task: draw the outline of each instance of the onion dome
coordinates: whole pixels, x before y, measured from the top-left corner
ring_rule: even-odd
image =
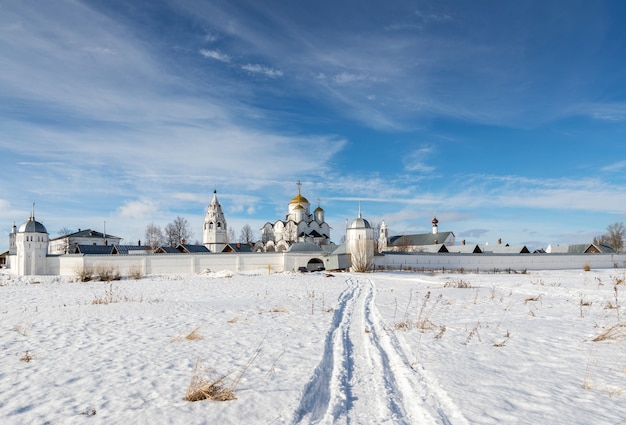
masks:
[[[309,204],[309,201],[299,193],[290,201],[289,205],[290,204],[294,204],[295,203],[300,204],[304,203]]]

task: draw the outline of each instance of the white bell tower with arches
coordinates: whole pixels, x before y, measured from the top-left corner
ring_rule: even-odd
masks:
[[[227,224],[220,204],[217,198],[216,191],[214,189],[213,197],[207,211],[203,225],[203,244],[212,252],[217,253],[222,252],[228,243],[227,230]]]

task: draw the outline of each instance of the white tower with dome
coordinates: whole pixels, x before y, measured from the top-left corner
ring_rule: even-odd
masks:
[[[33,203],[33,210],[29,219],[20,226],[17,230],[13,226],[13,232],[10,236],[10,245],[14,245],[15,249],[15,263],[10,266],[15,267],[18,275],[43,275],[47,274],[47,257],[49,241],[49,235],[44,225],[34,219],[34,205]]]
[[[353,271],[369,271],[373,265],[373,260],[375,248],[375,244],[374,231],[369,222],[361,216],[360,204],[358,216],[346,229],[346,242],[347,252],[350,253],[352,268]]]

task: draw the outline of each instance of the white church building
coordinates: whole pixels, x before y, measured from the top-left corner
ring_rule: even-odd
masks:
[[[298,194],[288,203],[288,211],[284,220],[278,220],[274,223],[268,222],[261,228],[261,241],[255,245],[254,250],[258,252],[286,252],[294,244],[300,242],[309,242],[319,246],[330,245],[330,228],[329,224],[325,222],[325,210],[318,204],[312,214],[310,210],[311,204],[301,193],[301,183],[298,181]]]

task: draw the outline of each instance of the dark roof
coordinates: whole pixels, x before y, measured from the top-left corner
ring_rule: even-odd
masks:
[[[590,244],[575,244],[563,246],[552,247],[551,252],[554,253],[580,254],[597,253],[615,253],[615,250],[611,247],[607,245],[601,244]]]
[[[113,235],[107,234],[106,235],[100,232],[94,230],[88,229],[84,229],[67,235],[63,235],[56,238],[52,239],[53,240],[61,239],[69,237],[76,238],[100,238],[105,239],[103,238],[119,239],[121,240],[122,238]]]
[[[393,247],[409,246],[430,245],[437,243],[442,244],[450,235],[454,236],[453,232],[448,231],[444,232],[439,232],[435,234],[431,233],[404,235],[391,236],[389,240],[388,246]]]
[[[112,254],[114,246],[100,245],[89,245],[77,244],[76,248],[74,253],[78,254],[93,255],[97,255]]]
[[[514,245],[512,246],[508,244],[502,245],[501,243],[496,245],[486,245],[481,248],[483,253],[504,254],[530,254],[530,250],[524,245]]]
[[[180,252],[177,248],[169,246],[164,246],[157,248],[155,251],[155,253],[160,254],[167,254],[180,253]]]
[[[179,251],[185,253],[209,253],[210,251],[206,246],[202,245],[182,244],[180,244],[175,248]]]
[[[221,251],[224,252],[253,252],[251,247],[246,244],[242,243],[233,243],[231,244],[227,244],[223,250]]]
[[[114,245],[112,253],[115,254],[123,255],[128,254],[132,251],[150,251],[151,249],[152,248],[146,246],[128,245]]]

